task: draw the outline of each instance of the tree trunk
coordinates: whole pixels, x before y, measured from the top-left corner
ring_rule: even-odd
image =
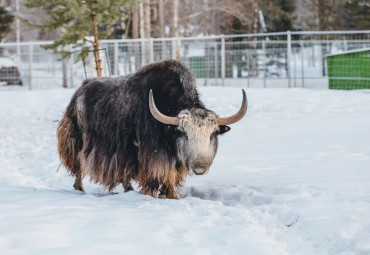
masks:
[[[168,2],[169,7],[168,14],[171,18],[172,16],[171,21],[169,25],[170,30],[169,33],[170,31],[169,37],[173,38],[175,33],[174,32],[174,17],[173,19],[174,15],[174,0],[172,0]]]
[[[323,31],[331,30],[332,28],[332,23],[333,13],[335,2],[335,0],[318,0],[317,5],[318,3],[318,14],[320,30]],[[330,45],[321,43],[321,48],[322,56],[328,54]],[[322,75],[324,76],[326,75],[325,62],[325,58],[322,58]]]
[[[253,37],[254,45],[253,43],[254,49],[254,51],[252,57],[252,75],[255,77],[259,76],[258,75],[258,65],[257,46],[257,37]],[[258,0],[254,0],[253,3],[253,32],[254,34],[258,33],[258,13],[259,7]]]
[[[133,6],[132,9],[132,35],[133,39],[135,39],[139,38],[139,19],[138,8],[137,6]]]
[[[150,0],[145,0],[144,3],[144,11],[145,33],[145,37],[146,39],[151,38],[151,11]],[[150,63],[151,61],[153,52],[152,52],[151,48],[151,44],[148,39],[145,42],[145,61],[146,63]]]
[[[150,38],[151,36],[151,13],[150,4],[150,0],[145,0],[144,5],[144,13],[145,31],[145,38]]]
[[[68,62],[67,58],[64,58],[62,61],[62,65],[63,81],[63,85],[62,83],[63,88],[67,88],[68,86],[68,71],[67,73]]]
[[[173,20],[171,28],[171,37],[176,38],[175,47],[176,55],[176,59],[179,61],[181,58],[181,47],[180,42],[178,39],[179,35],[178,24],[178,0],[174,0],[170,2],[172,2],[172,6],[173,10],[172,9],[173,15]]]
[[[164,12],[164,5],[163,0],[158,0],[158,18],[159,22],[158,23],[159,37],[161,38],[165,38],[165,29]],[[165,59],[165,43],[162,39],[161,44],[161,59]]]
[[[145,38],[145,28],[144,23],[145,25],[144,10],[144,6],[143,1],[145,0],[140,0],[139,3],[139,15],[140,23],[139,21],[140,28],[139,26],[140,30],[139,28],[140,36],[140,38],[143,39]]]
[[[132,24],[132,16],[133,15],[128,15],[127,22],[124,21],[124,19],[120,18],[121,22],[121,28],[123,28],[124,26],[125,31],[124,35],[120,38],[128,39],[129,35],[130,27]],[[132,9],[128,11],[130,14],[132,13]]]
[[[142,39],[141,42],[141,60],[140,64],[142,67],[145,63],[145,44],[144,40],[145,36],[145,24],[144,7],[144,1],[146,0],[140,0],[139,3],[139,8],[140,26],[140,38]]]
[[[95,13],[91,15],[91,17],[93,25],[94,45],[93,43],[94,49],[95,64],[96,66],[97,76],[100,77],[102,76],[102,70],[100,54],[99,49],[99,43],[98,32],[98,28],[96,22],[96,15]]]
[[[137,6],[133,6],[132,9],[132,38],[134,39],[138,39],[139,37],[139,29],[140,25],[139,14],[139,7]],[[138,59],[140,58],[139,55],[139,50],[140,52],[138,45],[135,43],[134,42],[133,49],[133,53],[135,61],[135,70],[137,70],[138,69],[140,65]],[[129,66],[130,72],[132,71],[131,68],[131,58],[129,58]]]
[[[318,6],[318,14],[320,30],[322,31],[326,31],[332,29],[332,23],[333,13],[335,2],[335,0],[318,0],[317,4]]]
[[[158,10],[159,26],[159,34],[160,38],[164,38],[165,37],[164,24],[164,15],[163,4],[163,0],[159,0],[158,3]]]

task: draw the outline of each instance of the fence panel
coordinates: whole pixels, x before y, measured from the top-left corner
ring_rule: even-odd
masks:
[[[190,68],[197,79],[198,85],[205,86],[211,85],[218,86],[238,86],[260,88],[291,87],[322,88],[338,88],[342,89],[361,88],[370,88],[370,60],[370,31],[297,32],[289,32],[236,35],[225,35],[205,37],[185,38],[159,38],[127,40],[101,40],[103,64],[103,74],[108,75],[126,75],[136,71],[145,64],[171,58],[178,58]],[[0,44],[0,89],[44,89],[66,87],[78,87],[86,77],[95,77],[94,66],[94,61],[75,61],[76,53],[69,59],[60,62],[60,57],[49,50],[45,50],[43,46],[52,42],[36,42],[24,43],[8,43]],[[9,86],[12,84],[22,84],[23,86]]]

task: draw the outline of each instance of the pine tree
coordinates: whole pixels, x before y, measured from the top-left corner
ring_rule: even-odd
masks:
[[[104,38],[110,35],[111,30],[99,31],[98,26],[103,25],[107,26],[112,25],[122,16],[121,7],[132,5],[137,1],[133,0],[52,0],[25,0],[23,4],[26,8],[41,8],[44,12],[48,14],[48,20],[43,24],[31,24],[26,20],[22,20],[30,25],[39,29],[43,32],[48,32],[58,30],[60,34],[60,39],[54,41],[54,43],[45,47],[52,50],[56,53],[61,53],[63,58],[70,56],[71,52],[64,47],[72,44],[72,48],[83,47],[77,59],[81,59],[86,57],[90,49],[89,44],[93,47],[96,65],[97,76],[101,78],[102,72],[101,60],[99,53],[99,38]]]
[[[13,22],[14,18],[15,17],[11,14],[4,8],[0,6],[0,41],[1,43],[5,36],[10,30],[10,27]]]
[[[339,23],[342,25],[340,29],[351,30],[365,30],[370,28],[370,5],[369,1],[363,0],[354,0],[350,1],[346,1],[337,12],[341,14],[338,18]]]
[[[282,0],[265,0],[261,7],[262,10],[265,17],[266,26],[268,32],[277,32],[290,30],[294,30],[293,19],[292,15],[295,9],[295,5],[294,1]]]

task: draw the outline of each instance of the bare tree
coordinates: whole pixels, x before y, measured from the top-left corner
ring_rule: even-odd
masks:
[[[131,6],[132,12],[132,38],[136,39],[139,38],[139,10],[138,6],[133,6],[132,8]]]
[[[164,5],[163,0],[158,0],[158,26],[159,36],[160,38],[164,38],[165,36],[164,14]]]
[[[139,3],[139,24],[140,38],[145,38],[145,25],[144,27],[145,22],[144,19],[145,21],[144,12],[144,5],[143,1],[145,0],[140,0]]]
[[[253,52],[252,59],[252,65],[251,72],[254,77],[258,76],[258,61],[256,49],[257,49],[257,37],[253,37],[255,51]],[[258,31],[258,18],[259,2],[258,0],[254,0],[253,3],[253,33],[257,33]]]
[[[320,30],[323,31],[331,30],[332,29],[333,17],[333,13],[335,4],[335,0],[317,0],[318,15]]]
[[[150,38],[151,36],[151,13],[150,0],[144,0],[144,24],[145,38]]]
[[[170,37],[177,38],[179,37],[178,17],[179,3],[179,1],[177,0],[171,0],[170,2],[169,0],[170,6],[170,17],[172,17],[171,21],[170,22]],[[178,60],[180,60],[181,49],[180,42],[181,41],[177,40],[176,39],[174,48],[175,52],[174,57]]]

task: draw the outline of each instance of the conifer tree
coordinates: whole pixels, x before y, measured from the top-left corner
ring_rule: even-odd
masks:
[[[370,4],[368,0],[354,0],[350,1],[346,1],[337,12],[341,15],[338,15],[337,20],[342,21],[338,24],[342,23],[340,29],[347,30],[366,30],[370,28]]]
[[[52,50],[56,53],[61,53],[63,58],[67,57],[72,53],[64,46],[71,45],[75,48],[83,46],[78,56],[78,59],[86,58],[90,49],[89,44],[93,47],[95,59],[97,75],[99,78],[102,74],[102,69],[99,51],[99,38],[103,38],[109,36],[112,31],[99,31],[98,27],[103,24],[107,26],[112,25],[122,16],[121,7],[123,7],[135,4],[136,0],[24,0],[23,5],[27,8],[41,8],[48,16],[47,21],[42,24],[32,24],[26,20],[22,20],[30,25],[39,29],[44,32],[48,32],[58,30],[60,34],[60,39],[54,41],[54,43],[45,47]]]
[[[14,18],[15,17],[11,14],[4,8],[0,6],[0,42],[2,42],[6,34],[10,31],[10,27],[13,22]]]

